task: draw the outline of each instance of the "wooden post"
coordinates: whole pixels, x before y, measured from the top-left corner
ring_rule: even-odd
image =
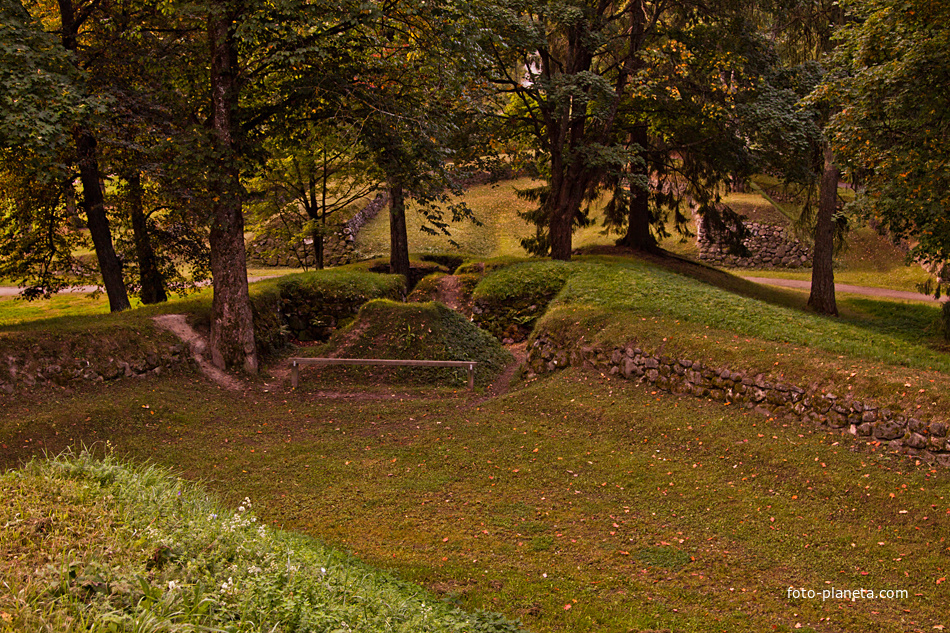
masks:
[[[298,386],[299,376],[299,365],[297,360],[293,360],[292,365],[292,386],[295,390]]]
[[[474,363],[470,363],[468,366],[468,386],[470,391],[474,391]]]

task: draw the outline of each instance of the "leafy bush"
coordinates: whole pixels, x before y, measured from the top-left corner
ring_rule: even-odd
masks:
[[[0,475],[0,485],[5,503],[0,508],[0,544],[17,555],[5,561],[4,579],[9,591],[0,598],[0,628],[40,632],[193,631],[198,630],[244,632],[282,631],[449,632],[518,633],[518,624],[494,614],[467,614],[436,599],[419,588],[386,574],[304,536],[269,528],[257,521],[248,499],[234,512],[224,509],[197,487],[154,467],[129,467],[109,457],[99,461],[86,454],[30,463],[25,469]]]

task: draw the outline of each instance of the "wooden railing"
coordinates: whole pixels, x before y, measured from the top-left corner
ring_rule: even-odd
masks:
[[[477,362],[471,361],[406,360],[390,359],[351,359],[329,358],[291,358],[292,364],[292,386],[296,389],[299,382],[299,368],[303,365],[371,365],[394,366],[437,367],[455,367],[467,369],[469,390],[474,390],[474,372]]]

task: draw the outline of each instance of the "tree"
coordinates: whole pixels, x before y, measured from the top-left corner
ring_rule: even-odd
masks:
[[[258,368],[244,244],[244,177],[265,159],[264,140],[287,113],[300,108],[312,108],[322,97],[323,82],[340,78],[353,53],[348,35],[375,13],[375,8],[358,2],[313,3],[302,0],[280,0],[262,5],[240,0],[207,1],[169,6],[170,18],[178,23],[177,30],[200,42],[195,33],[204,32],[206,47],[193,50],[183,85],[191,108],[192,134],[180,143],[175,179],[195,183],[193,205],[203,213],[208,225],[213,289],[210,346],[212,361],[221,368],[238,367],[253,374]]]
[[[722,193],[728,188],[744,181],[762,162],[753,138],[761,135],[760,128],[767,118],[759,104],[769,59],[767,45],[740,13],[704,14],[688,17],[660,6],[650,6],[656,17],[648,21],[652,26],[644,31],[641,48],[635,52],[637,73],[622,104],[617,140],[627,136],[629,148],[636,154],[619,178],[606,178],[611,197],[605,210],[606,226],[622,235],[617,244],[640,250],[653,250],[658,246],[656,237],[667,237],[666,224],[671,212],[675,232],[687,237],[687,223],[691,216],[702,220],[708,233],[715,233],[733,250],[741,253],[745,229],[740,217],[722,202]],[[755,109],[758,121],[753,126],[749,120]]]
[[[549,253],[554,259],[569,260],[571,256],[571,236],[576,225],[585,221],[580,208],[604,169],[619,170],[630,161],[628,152],[611,140],[625,86],[634,70],[634,58],[615,56],[624,36],[635,38],[645,19],[641,2],[614,2],[607,0],[561,0],[546,2],[526,2],[522,0],[499,0],[485,7],[481,18],[496,35],[487,42],[491,62],[482,72],[512,100],[505,117],[517,133],[533,137],[547,185],[532,193],[539,206],[532,219],[539,228],[537,236],[524,244],[534,253]]]
[[[459,0],[439,0],[425,3],[395,1],[388,4],[380,19],[364,32],[365,63],[354,86],[346,91],[353,114],[362,121],[361,140],[385,179],[390,198],[390,267],[392,272],[409,278],[410,268],[406,222],[407,200],[414,200],[428,221],[422,230],[448,235],[447,213],[456,222],[472,215],[464,204],[450,204],[450,193],[461,193],[461,186],[456,174],[460,166],[458,148],[465,122],[482,117],[484,104],[482,88],[473,78],[479,39],[468,16],[474,8]]]
[[[740,5],[726,1],[713,3],[589,0],[560,0],[538,3],[498,0],[485,19],[493,21],[500,35],[492,44],[493,61],[489,77],[512,99],[505,118],[520,134],[533,137],[546,185],[528,194],[540,203],[530,218],[539,228],[537,236],[524,244],[530,251],[560,259],[570,259],[572,230],[588,221],[584,208],[603,188],[613,193],[608,209],[608,224],[618,230],[627,229],[620,243],[641,249],[655,248],[650,226],[659,228],[664,207],[673,206],[677,224],[684,228],[686,203],[698,214],[737,225],[735,215],[721,204],[718,192],[730,176],[749,167],[733,111],[752,81],[745,68],[758,45],[744,24]]]
[[[76,116],[85,105],[80,94],[78,72],[58,40],[36,23],[18,0],[1,0],[0,5],[0,159],[0,199],[0,275],[18,280],[28,298],[47,295],[65,286],[65,274],[76,271],[79,263],[72,255],[79,242],[78,235],[62,232],[69,210],[65,202],[71,189],[72,173],[68,165],[73,147],[71,133]]]
[[[72,133],[75,144],[76,164],[82,188],[81,205],[87,217],[87,225],[94,245],[102,279],[109,300],[111,312],[122,311],[131,308],[122,274],[122,266],[115,251],[107,213],[97,150],[98,142],[93,127],[85,116],[76,121]],[[60,15],[60,34],[63,48],[74,57],[79,68],[88,72],[92,66],[87,64],[90,60],[82,55],[80,47],[80,32],[98,9],[99,3],[95,0],[74,5],[71,0],[60,0],[58,4]]]
[[[841,31],[841,40],[834,59],[835,72],[821,88],[821,94],[840,107],[829,124],[831,142],[852,178],[864,185],[852,207],[874,220],[895,239],[906,240],[911,247],[910,256],[939,270],[950,260],[950,99],[946,83],[950,73],[950,6],[928,0],[869,0],[845,4],[855,20]],[[935,289],[938,296],[941,291],[939,279]]]
[[[803,226],[810,225],[814,231],[812,277],[808,306],[822,314],[837,316],[833,266],[835,254],[843,244],[843,236],[848,224],[840,213],[838,190],[840,174],[834,151],[824,134],[812,139],[811,166],[810,173],[797,173],[797,161],[773,167],[780,173],[784,171],[788,179],[801,185],[806,195],[799,224]],[[846,20],[838,0],[777,0],[771,4],[768,25],[781,56],[781,60],[793,73],[808,76],[814,68],[822,75],[825,70],[819,65],[834,48],[834,33]],[[814,124],[823,129],[832,114],[830,104],[812,95],[799,102],[808,110]],[[813,125],[806,119],[801,127],[801,131],[809,131]]]
[[[273,218],[280,218],[286,228],[284,234],[290,241],[302,243],[310,239],[317,270],[324,268],[324,237],[330,228],[329,219],[370,195],[377,187],[375,168],[359,141],[362,125],[351,125],[341,111],[323,121],[303,120],[292,126],[283,126],[286,138],[273,138],[269,143],[269,156],[260,176],[253,180],[252,186],[258,195],[253,205],[258,224],[264,228]]]

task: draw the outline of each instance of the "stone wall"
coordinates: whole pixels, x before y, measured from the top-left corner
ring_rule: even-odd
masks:
[[[32,389],[38,386],[55,385],[63,387],[84,383],[92,383],[160,374],[171,369],[195,364],[186,343],[169,343],[155,340],[143,347],[139,345],[124,349],[105,350],[90,343],[87,348],[77,347],[50,346],[39,344],[25,345],[5,349],[0,352],[0,392],[11,394],[17,391]]]
[[[312,239],[308,238],[297,244],[290,244],[287,235],[300,232],[300,226],[289,229],[275,222],[271,228],[266,228],[247,245],[248,261],[253,264],[263,266],[282,266],[315,268],[316,263],[312,245]],[[346,222],[339,225],[329,234],[324,237],[324,263],[326,267],[339,266],[358,260],[355,244],[357,233],[388,204],[389,195],[381,193]]]
[[[585,366],[628,379],[649,383],[658,389],[673,393],[733,403],[769,416],[790,417],[815,424],[831,431],[847,432],[868,442],[876,441],[895,451],[950,468],[950,442],[948,438],[948,424],[943,421],[923,421],[855,399],[850,395],[841,397],[812,388],[807,390],[795,385],[769,381],[762,375],[751,376],[731,369],[710,367],[697,360],[653,356],[632,345],[610,349],[580,345],[570,348],[561,347],[548,337],[541,336],[530,345],[526,367],[529,377],[571,366]]]
[[[790,236],[785,227],[752,222],[744,224],[751,234],[743,243],[752,255],[748,257],[740,257],[730,254],[724,245],[704,231],[703,223],[699,222],[697,237],[701,260],[723,266],[747,268],[799,268],[811,266],[811,253],[807,246]]]

